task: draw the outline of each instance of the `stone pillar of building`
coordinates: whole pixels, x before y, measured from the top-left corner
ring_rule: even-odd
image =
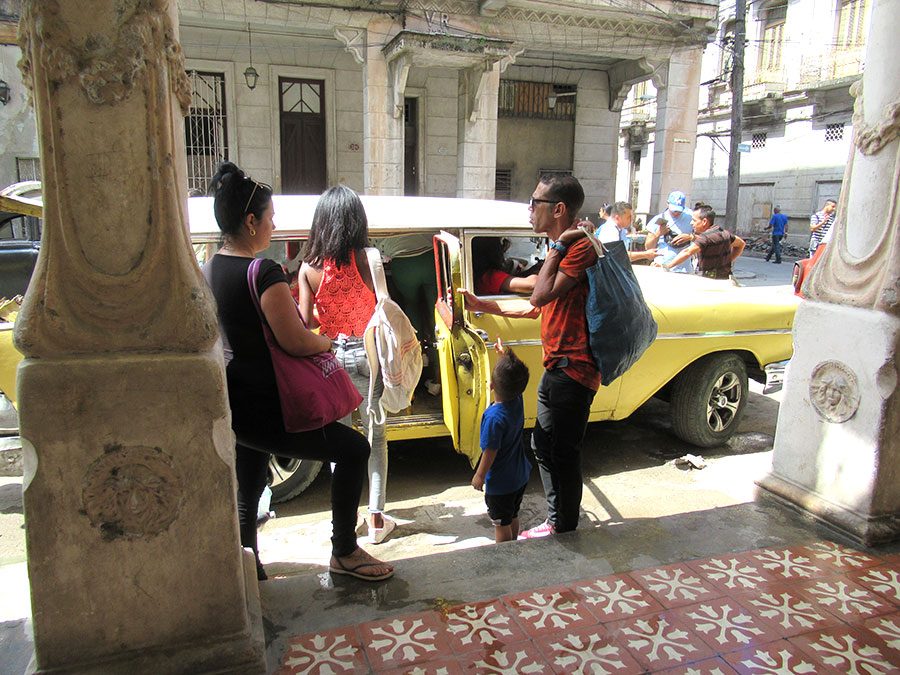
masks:
[[[370,22],[366,31],[367,41],[363,71],[364,103],[363,126],[363,176],[365,193],[372,195],[404,195],[403,94],[410,65],[403,57],[388,63],[382,49],[388,36],[397,30],[391,18],[377,17]]]
[[[24,0],[20,24],[21,68],[33,97],[39,131],[44,184],[43,240],[38,263],[16,325],[16,344],[25,355],[18,376],[22,444],[25,456],[24,505],[37,672],[265,672],[257,582],[252,558],[240,549],[236,514],[232,435],[213,301],[193,257],[185,222],[186,196],[183,119],[191,98],[178,39],[175,0]]]
[[[656,214],[664,209],[669,191],[680,190],[691,196],[694,157],[698,117],[699,89],[702,49],[693,48],[675,52],[669,59],[668,67],[659,69],[651,78],[657,90],[657,113],[654,137],[653,172],[651,187],[651,211]]]
[[[892,0],[876,0],[872,10],[863,80],[854,85],[853,144],[844,179],[833,236],[826,253],[804,286],[808,300],[800,305],[794,322],[794,354],[788,371],[778,422],[772,470],[760,486],[870,545],[895,539],[900,533],[900,397],[897,390],[898,374],[897,353],[900,346],[900,61],[896,57],[895,37],[900,28],[900,5]]]
[[[573,155],[573,173],[579,179],[585,192],[585,201],[581,216],[595,216],[602,203],[614,201],[616,176],[620,113],[609,109],[610,92],[607,76],[601,71],[586,71],[578,83]]]
[[[497,62],[492,65],[477,65],[460,71],[459,78],[458,131],[457,142],[457,197],[494,199],[496,174],[497,118],[501,64]]]

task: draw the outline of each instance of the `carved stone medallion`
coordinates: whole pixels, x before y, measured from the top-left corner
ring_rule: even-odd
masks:
[[[92,463],[86,472],[82,494],[84,510],[92,524],[100,530],[104,539],[150,537],[166,530],[179,513],[183,496],[182,485],[171,457],[156,448],[141,446],[111,446],[105,449],[104,455]]]
[[[839,361],[831,360],[818,364],[814,369],[811,376],[809,388],[810,400],[813,407],[820,416],[827,421],[835,423],[842,423],[852,418],[858,409],[860,401],[859,387],[856,375],[849,367]]]

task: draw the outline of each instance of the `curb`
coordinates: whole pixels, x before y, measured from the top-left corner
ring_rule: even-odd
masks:
[[[6,477],[23,476],[23,454],[21,444],[21,440],[19,436],[0,437],[0,476]]]

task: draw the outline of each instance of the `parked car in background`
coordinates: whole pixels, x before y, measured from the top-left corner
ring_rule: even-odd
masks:
[[[802,259],[795,262],[792,275],[792,282],[795,294],[801,298],[805,297],[802,292],[802,286],[808,276],[821,257],[823,256],[827,246],[826,241],[819,245],[811,258]]]
[[[14,184],[0,191],[0,297],[11,298],[24,293],[34,269],[40,247],[41,225],[40,226],[41,204],[40,194],[41,183],[37,181],[28,181]]]

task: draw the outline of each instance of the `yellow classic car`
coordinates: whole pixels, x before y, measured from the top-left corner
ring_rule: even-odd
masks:
[[[543,368],[539,320],[506,318],[466,310],[459,288],[478,291],[473,269],[473,247],[480,251],[479,238],[503,238],[507,265],[522,270],[541,264],[547,240],[531,231],[526,204],[481,200],[419,197],[363,196],[372,240],[384,251],[388,277],[403,274],[399,260],[408,254],[426,255],[428,268],[432,265],[433,330],[422,336],[439,383],[422,383],[410,408],[387,419],[388,440],[449,436],[455,449],[469,458],[474,467],[480,455],[479,436],[481,414],[490,402],[490,375],[495,355],[493,343],[498,336],[526,362],[533,376],[524,395],[526,427],[535,425],[536,389]],[[646,267],[634,268],[660,330],[656,341],[626,374],[600,388],[592,405],[590,421],[625,419],[654,395],[669,401],[675,435],[702,448],[723,444],[734,434],[748,398],[748,376],[765,382],[767,369],[777,374],[792,354],[791,330],[798,298],[771,288],[742,288],[723,282]],[[274,196],[276,227],[271,248],[263,254],[282,263],[289,272],[298,269],[300,245],[307,236],[318,196]],[[304,491],[322,466],[318,462],[274,457],[269,467],[274,501],[284,501]],[[195,252],[201,264],[217,250],[220,234],[214,218],[211,198],[189,198],[190,231]],[[528,297],[508,294],[486,296],[511,305],[527,305]],[[0,387],[12,380],[0,371]],[[0,370],[14,361],[0,357]]]

